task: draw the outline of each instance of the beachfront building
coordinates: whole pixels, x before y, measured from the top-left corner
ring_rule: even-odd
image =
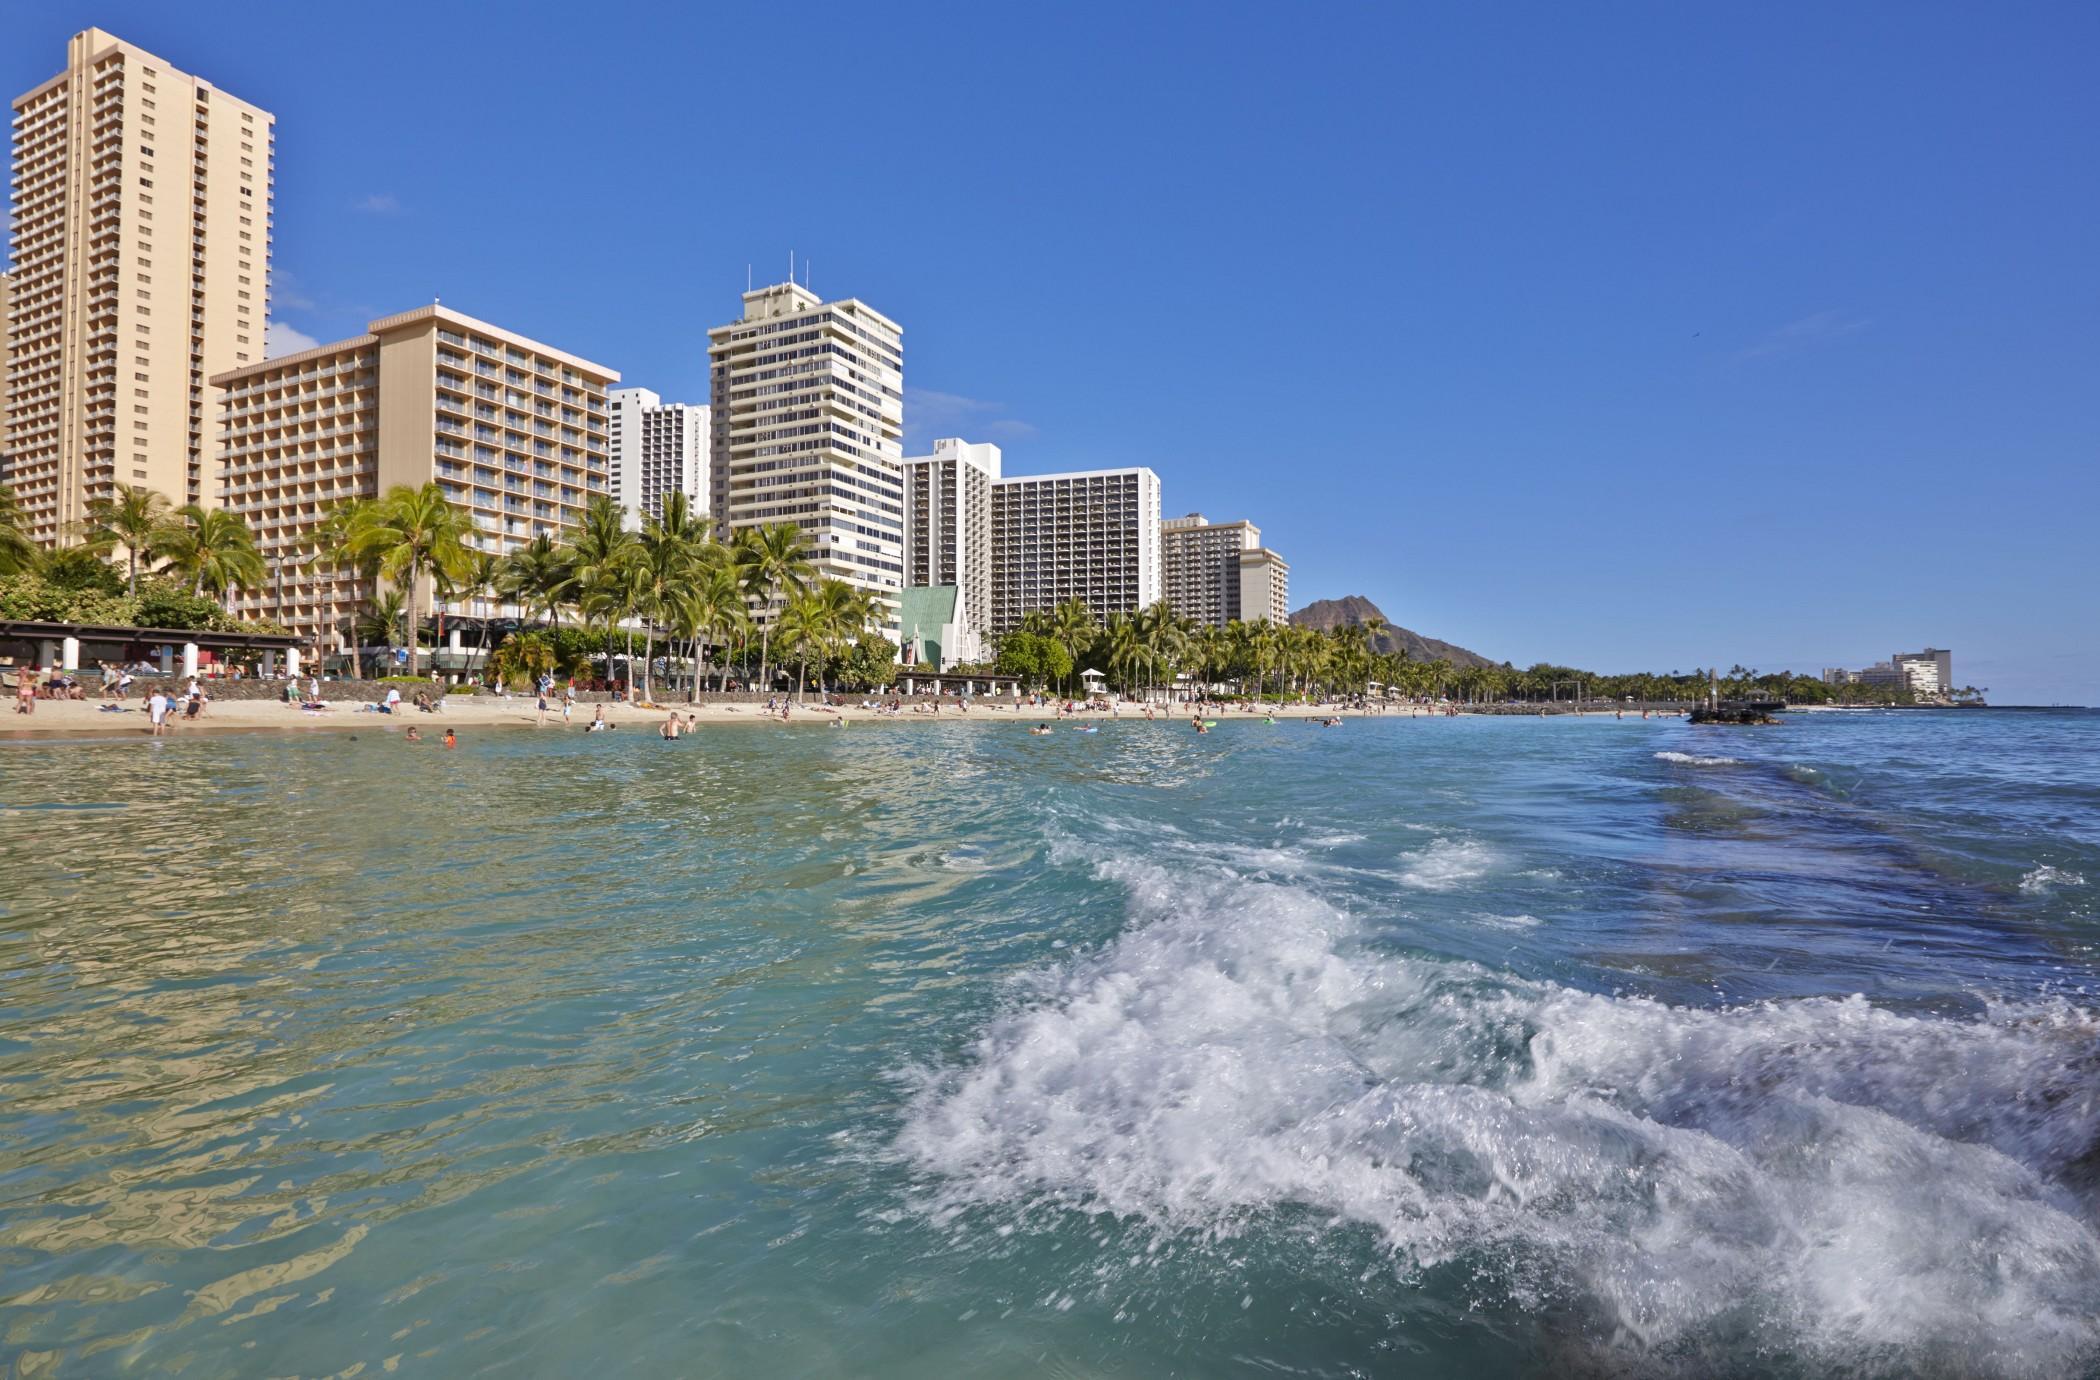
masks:
[[[620,388],[608,393],[611,495],[622,505],[628,530],[640,530],[645,517],[662,517],[664,500],[673,492],[684,492],[696,517],[707,514],[711,500],[708,478],[709,410],[708,406],[663,402],[659,394],[644,388]]]
[[[1146,466],[1003,478],[992,486],[992,605],[989,632],[1003,636],[1032,611],[1052,609],[1069,599],[1083,600],[1098,618],[1145,608],[1162,598],[1160,550],[1161,492],[1159,476]]]
[[[725,541],[747,529],[789,521],[799,527],[807,556],[819,578],[835,578],[875,594],[893,623],[904,578],[904,503],[902,465],[902,327],[857,299],[825,302],[800,284],[788,282],[744,293],[740,320],[711,330],[711,512]]]
[[[904,458],[906,590],[953,589],[953,597],[943,600],[947,625],[956,630],[938,639],[954,659],[972,660],[977,653],[961,651],[964,641],[977,648],[989,625],[993,587],[992,490],[1002,477],[1002,454],[996,445],[945,438],[935,440],[931,455]],[[908,643],[912,635],[911,622],[900,609],[900,631]],[[921,600],[910,607],[922,613],[933,606]]]
[[[13,280],[10,274],[0,273],[0,484],[8,481],[8,452],[6,442],[6,420],[10,413],[8,385],[8,361],[11,321],[10,312]]]
[[[351,570],[315,568],[316,531],[340,500],[375,497],[391,488],[436,482],[472,518],[472,547],[501,557],[543,534],[559,539],[579,523],[588,499],[609,489],[607,390],[620,376],[613,370],[435,304],[373,322],[363,335],[221,373],[210,380],[223,399],[225,482],[218,501],[248,522],[269,573],[261,589],[232,596],[235,613],[278,621],[305,635],[320,637],[373,593]]]
[[[1903,678],[1903,682],[1920,698],[1935,698],[1951,693],[1955,687],[1949,650],[1929,648],[1917,653],[1896,653],[1891,658],[1891,664]]]
[[[1237,561],[1238,610],[1234,616],[1246,623],[1267,622],[1282,626],[1289,624],[1288,566],[1276,552],[1265,548],[1256,547],[1239,553]]]
[[[1260,547],[1260,530],[1246,520],[1213,524],[1198,512],[1161,522],[1160,538],[1163,597],[1177,615],[1214,627],[1241,618],[1241,554]]]
[[[76,538],[90,502],[122,483],[152,487],[176,503],[214,503],[219,486],[221,436],[211,376],[263,358],[268,309],[274,116],[99,29],[89,28],[69,39],[66,68],[13,101],[9,400],[0,447],[32,537],[47,548]]]

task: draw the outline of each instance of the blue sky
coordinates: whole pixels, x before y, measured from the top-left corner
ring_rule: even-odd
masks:
[[[904,323],[910,441],[951,434],[1000,442],[1012,471],[1145,462],[1162,473],[1168,511],[1253,519],[1293,566],[1293,601],[1363,592],[1397,622],[1521,664],[1544,658],[1606,669],[1858,664],[1930,643],[1955,649],[1957,675],[2005,702],[2100,702],[2096,447],[2099,440],[2100,7],[2031,5],[828,6],[77,4],[8,2],[0,77],[17,91],[59,69],[67,34],[96,23],[277,113],[276,320],[324,340],[432,298],[607,363],[673,398],[704,399],[706,327],[734,318],[746,273],[778,281],[795,250],[824,296],[857,295]]]

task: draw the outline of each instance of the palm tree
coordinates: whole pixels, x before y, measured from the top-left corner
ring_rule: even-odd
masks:
[[[0,482],[0,576],[34,568],[39,554],[39,548],[27,532],[27,514],[10,486]]]
[[[819,589],[805,589],[791,596],[775,619],[784,657],[794,656],[798,663],[796,698],[799,703],[803,698],[807,667],[812,655],[821,655],[837,632],[836,610]]]
[[[1110,673],[1121,672],[1126,692],[1135,690],[1134,669],[1145,656],[1136,621],[1127,613],[1117,612],[1111,615],[1104,628],[1098,650],[1104,650]]]
[[[632,613],[635,600],[627,569],[637,554],[636,535],[625,528],[625,511],[606,494],[591,497],[573,540],[564,550],[566,565],[563,589],[568,601],[579,605],[588,628],[594,616],[604,620],[608,643],[613,624]]]
[[[665,499],[661,514],[646,517],[639,540],[639,565],[643,573],[642,611],[645,626],[644,699],[652,698],[653,636],[658,619],[669,623],[682,591],[692,586],[703,564],[723,559],[722,549],[710,540],[704,523],[693,515],[687,495],[676,490]]]
[[[362,512],[350,535],[351,551],[375,560],[378,575],[406,592],[408,620],[409,675],[419,675],[421,582],[425,573],[436,573],[453,580],[462,579],[473,555],[466,542],[473,529],[468,515],[448,500],[442,487],[432,480],[418,488],[397,485]]]
[[[350,534],[364,519],[364,510],[373,500],[349,498],[334,503],[324,513],[312,536],[313,549],[305,564],[310,569],[330,575],[347,570],[353,573],[353,601],[360,583],[371,579],[371,560],[353,553]],[[340,636],[335,607],[336,581],[331,578],[322,581],[325,611],[322,626]],[[346,640],[352,647],[352,675],[362,677],[361,659],[356,650],[358,643],[353,625]],[[325,646],[317,632],[315,651],[317,667],[325,666]]]
[[[674,604],[676,624],[695,640],[703,636],[711,648],[721,648],[732,634],[748,623],[748,608],[735,571],[724,564],[714,564],[699,574],[693,582],[681,590]],[[696,699],[698,656],[695,646],[695,687],[689,691],[689,704]],[[728,662],[719,662],[724,693],[728,676]]]
[[[498,592],[518,603],[528,620],[534,611],[544,609],[550,625],[558,623],[556,612],[569,583],[568,555],[543,531],[505,559]]]
[[[804,552],[800,530],[793,523],[783,522],[739,531],[733,554],[746,593],[759,601],[767,612],[785,595],[801,592],[815,570]],[[768,674],[772,618],[766,616],[760,624],[761,646],[760,685],[771,685]]]
[[[881,608],[873,593],[835,578],[826,578],[817,585],[814,592],[826,610],[829,622],[829,636],[824,651],[828,660],[850,649],[880,616]]]
[[[1098,626],[1092,611],[1083,600],[1075,597],[1058,604],[1049,616],[1046,634],[1063,647],[1071,661],[1075,678],[1081,669],[1081,658],[1092,646],[1098,631]]]
[[[167,568],[190,580],[192,596],[201,596],[208,587],[220,599],[230,590],[251,588],[261,583],[265,575],[264,562],[244,521],[232,511],[186,504],[164,523],[152,540],[153,547],[167,562]]]
[[[477,603],[482,607],[481,625],[477,641],[478,663],[485,669],[487,662],[489,624],[493,615],[493,600],[504,578],[505,563],[503,558],[490,551],[473,551],[464,577],[460,582],[460,590],[469,596],[471,606]]]
[[[386,665],[391,667],[404,612],[404,600],[399,590],[389,589],[377,596],[356,619],[354,632],[359,648],[371,641],[382,642],[387,649]]]
[[[120,545],[126,550],[129,594],[137,596],[140,561],[154,558],[154,542],[168,523],[171,508],[166,496],[148,486],[117,483],[111,495],[98,496],[87,504],[85,521],[88,547],[104,554]]]

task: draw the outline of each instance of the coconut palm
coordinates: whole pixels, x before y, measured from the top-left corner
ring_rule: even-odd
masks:
[[[504,579],[505,563],[502,557],[490,551],[478,550],[472,552],[466,572],[459,584],[460,591],[469,597],[470,608],[478,604],[481,608],[480,629],[477,640],[477,662],[485,667],[487,660],[489,624],[493,616],[493,603]]]
[[[569,584],[568,554],[543,531],[506,558],[498,588],[501,595],[517,603],[528,620],[535,611],[543,610],[550,625],[558,624],[557,611]]]
[[[1099,630],[1094,614],[1084,601],[1076,597],[1061,602],[1049,615],[1044,633],[1062,646],[1071,660],[1074,676],[1078,675],[1083,657],[1092,646]]]
[[[776,616],[774,629],[784,658],[792,657],[797,661],[796,698],[799,703],[803,698],[807,666],[813,656],[822,656],[836,633],[837,625],[836,613],[817,589],[806,589],[792,595]]]
[[[166,562],[166,568],[190,581],[192,596],[201,596],[207,589],[222,599],[230,590],[253,588],[265,578],[264,562],[244,521],[227,509],[206,509],[197,504],[186,504],[161,525],[150,544]]]
[[[10,486],[0,482],[0,576],[34,568],[40,549],[28,533],[28,518],[25,510]]]
[[[468,515],[448,500],[442,487],[433,481],[416,488],[397,486],[361,511],[350,535],[350,550],[374,561],[377,575],[405,592],[408,618],[409,675],[419,675],[421,585],[424,574],[439,574],[454,581],[463,578],[473,556],[466,542],[473,529]]]
[[[646,517],[638,542],[643,594],[640,602],[645,631],[643,698],[652,698],[653,638],[657,621],[671,622],[682,591],[693,586],[702,565],[726,559],[722,548],[710,540],[705,523],[693,514],[688,497],[676,490],[665,499],[661,514]]]
[[[801,532],[793,523],[778,523],[739,531],[732,554],[747,596],[757,599],[767,614],[782,598],[802,591],[815,571],[804,551]],[[763,615],[759,627],[761,639],[760,685],[769,685],[769,660],[772,617]]]
[[[699,572],[692,582],[681,589],[674,602],[673,622],[695,643],[696,686],[689,690],[689,703],[696,699],[698,658],[697,641],[703,636],[711,648],[719,648],[749,623],[748,609],[736,572],[725,564],[714,564]],[[718,660],[725,694],[728,675],[727,660]]]
[[[404,599],[398,590],[390,589],[379,594],[360,613],[355,621],[355,637],[360,647],[372,642],[382,643],[387,648],[386,665],[391,669],[405,610]]]
[[[140,561],[150,561],[154,555],[154,542],[170,519],[170,504],[164,495],[148,486],[118,483],[111,494],[99,496],[88,502],[85,519],[86,545],[103,555],[120,546],[126,551],[129,593],[137,596]]]

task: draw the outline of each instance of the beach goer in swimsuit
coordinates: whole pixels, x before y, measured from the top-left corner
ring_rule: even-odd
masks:
[[[156,688],[148,700],[148,706],[152,736],[164,736],[170,701],[164,692]]]
[[[406,741],[411,742],[418,742],[422,741],[419,729],[412,725],[406,730],[405,737]]]
[[[452,748],[456,746],[456,735],[452,729],[448,727],[445,732],[443,739],[443,746],[447,748]]]

